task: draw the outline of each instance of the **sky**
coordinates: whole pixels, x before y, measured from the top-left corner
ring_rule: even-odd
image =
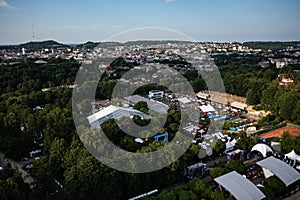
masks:
[[[216,41],[225,42],[236,41],[240,42],[251,41],[283,41],[300,40],[300,0],[0,0],[0,44],[16,44],[33,41],[32,32],[33,28],[35,35],[34,41],[39,41],[51,39],[67,44],[81,43],[89,41],[103,41],[115,34],[133,29],[139,29],[145,27],[158,27],[175,30],[183,33],[198,41]]]

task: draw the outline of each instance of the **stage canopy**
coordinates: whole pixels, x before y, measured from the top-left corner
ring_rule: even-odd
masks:
[[[273,175],[277,176],[286,186],[288,186],[299,180],[300,180],[300,173],[292,167],[286,163],[272,156],[258,162],[256,164],[262,167],[266,177],[267,178]]]
[[[265,198],[265,195],[250,181],[246,178],[239,174],[235,171],[234,171],[224,175],[214,179],[214,180],[233,195],[236,199],[241,200],[259,200]]]
[[[216,110],[210,105],[202,105],[204,106],[200,106],[201,111],[205,113],[210,112],[215,112]]]

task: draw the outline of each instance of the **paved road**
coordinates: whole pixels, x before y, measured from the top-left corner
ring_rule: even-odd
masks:
[[[6,156],[1,152],[0,153],[0,165],[3,166],[7,165],[8,163],[12,164],[10,165],[19,172],[25,183],[29,184],[30,188],[33,188],[35,180],[31,177],[29,173],[22,169],[23,166],[26,166],[24,165],[28,163],[31,161],[21,162],[17,162],[13,160],[4,157]]]

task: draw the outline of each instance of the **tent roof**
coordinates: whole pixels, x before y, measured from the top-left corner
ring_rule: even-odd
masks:
[[[229,149],[235,146],[235,143],[233,143],[229,141],[226,143],[226,149]]]
[[[189,98],[183,97],[182,98],[178,98],[178,101],[184,104],[192,103],[191,102],[191,100],[187,99]]]
[[[132,95],[134,96],[125,97],[125,99],[135,104],[141,101],[143,101],[147,103],[149,109],[155,112],[162,114],[167,114],[169,107],[169,106],[160,102],[154,100],[150,100],[144,97],[137,95]]]
[[[112,105],[109,106],[87,117],[88,120],[92,127],[99,128],[102,123],[107,120],[112,118],[115,119],[120,119],[120,118],[125,116],[129,117],[135,115],[137,115],[141,117],[149,119],[150,117],[150,116],[137,110],[130,108],[125,108]]]
[[[247,109],[247,104],[246,104],[239,102],[234,101],[234,102],[231,103],[231,106],[239,109],[244,110],[246,107]]]
[[[268,145],[261,143],[254,145],[251,150],[251,151],[255,151],[255,150],[260,152],[263,156],[264,157],[268,156],[267,155],[267,152],[272,152],[273,154],[273,151]]]
[[[247,200],[259,200],[265,198],[265,195],[250,181],[246,178],[239,174],[235,171],[234,171],[214,179],[215,181],[231,193],[236,199]]]
[[[207,94],[199,92],[198,94],[197,92],[197,97],[204,99],[208,99],[210,96],[211,95]]]
[[[260,166],[267,169],[273,173],[276,176],[287,186],[299,180],[300,180],[300,173],[292,167],[286,163],[272,156],[258,162],[256,163]]]
[[[292,151],[284,155],[290,158],[291,159],[300,161],[300,156],[298,154],[297,155],[293,149]]]
[[[215,112],[216,110],[210,105],[202,105],[204,106],[200,106],[201,111],[204,112]]]
[[[198,163],[197,163],[193,165],[187,167],[187,169],[191,170],[189,169],[195,169],[200,167],[204,165],[205,166],[207,165],[201,162],[200,162]]]

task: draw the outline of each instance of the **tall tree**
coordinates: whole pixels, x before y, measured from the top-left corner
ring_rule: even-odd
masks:
[[[281,149],[282,152],[287,153],[288,153],[293,150],[295,145],[294,138],[293,139],[289,132],[285,131],[282,136],[282,140],[280,145]]]
[[[219,154],[223,153],[226,149],[226,144],[220,140],[218,140],[213,146],[213,151],[214,149],[215,153]]]
[[[247,135],[244,131],[240,131],[242,132],[239,132],[237,142],[237,147],[245,151],[246,152],[250,152],[252,148],[255,144],[254,138],[253,140],[252,138],[247,136]]]
[[[50,152],[49,160],[49,164],[50,170],[51,170],[54,177],[58,178],[62,178],[63,172],[62,166],[63,160],[66,150],[66,144],[64,140],[64,139],[55,138],[51,144],[49,154]]]

